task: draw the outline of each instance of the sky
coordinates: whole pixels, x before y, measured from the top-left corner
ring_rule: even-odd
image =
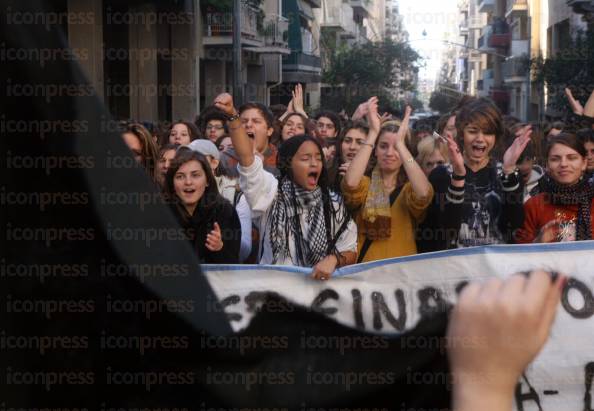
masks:
[[[456,0],[396,0],[399,6],[399,12],[403,16],[405,28],[408,32],[412,47],[425,57],[426,68],[420,70],[419,78],[434,80],[440,68],[442,50],[448,45],[443,44],[444,39],[457,43],[457,33],[453,32],[458,25],[460,18],[458,12]],[[426,31],[427,35],[423,37],[423,31]]]

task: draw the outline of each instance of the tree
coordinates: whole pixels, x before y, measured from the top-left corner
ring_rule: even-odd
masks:
[[[360,44],[349,47],[345,45],[337,47],[327,55],[327,63],[322,76],[323,82],[332,86],[332,92],[324,95],[323,107],[339,111],[344,108],[350,113],[362,102],[366,100],[371,96],[376,95],[386,104],[396,109],[397,102],[391,90],[398,89],[408,91],[414,90],[414,83],[402,81],[403,74],[411,75],[417,71],[416,63],[420,60],[419,54],[406,43],[399,43],[388,39],[384,42]]]
[[[430,97],[429,106],[432,110],[437,111],[441,114],[451,112],[458,103],[460,99],[460,95],[455,92],[457,86],[447,83],[449,84],[440,84],[437,89],[438,90],[433,91]]]
[[[579,32],[574,39],[569,39],[558,52],[546,60],[540,56],[530,61],[533,73],[533,79],[542,91],[546,84],[548,95],[548,106],[558,112],[562,116],[569,114],[569,107],[564,92],[565,87],[570,87],[575,98],[580,101],[585,102],[590,94],[594,83],[594,71],[591,66],[594,60],[594,32]]]

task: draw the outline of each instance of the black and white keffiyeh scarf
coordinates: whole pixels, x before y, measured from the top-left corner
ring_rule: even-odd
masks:
[[[557,183],[550,176],[546,175],[543,178],[543,191],[549,194],[550,198],[551,204],[556,205],[578,205],[578,209],[576,227],[576,240],[590,240],[592,236],[591,233],[591,204],[594,193],[594,189],[587,178],[583,178],[577,183],[571,186],[564,186]]]
[[[267,231],[270,236],[270,241],[274,264],[289,257],[296,265],[312,267],[328,255],[335,252],[335,244],[337,239],[346,227],[350,217],[343,206],[335,210],[330,199],[326,199],[323,191],[319,186],[313,191],[306,190],[293,183],[290,179],[285,177],[279,183],[277,198],[274,202],[268,224]],[[290,242],[294,242],[296,255],[291,255]],[[305,223],[308,227],[302,227],[300,217],[305,213]]]

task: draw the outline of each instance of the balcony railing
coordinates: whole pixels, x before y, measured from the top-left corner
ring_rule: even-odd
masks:
[[[506,32],[508,33],[492,33],[488,41],[488,46],[494,48],[505,48],[509,46],[511,42],[511,32]]]
[[[529,54],[529,41],[527,40],[514,40],[512,39],[511,43],[510,52],[510,56],[521,56],[525,54]]]
[[[305,66],[315,68],[321,68],[321,58],[317,56],[306,54],[299,52],[294,52],[289,55],[283,58],[283,64],[286,65]]]
[[[483,29],[483,33],[478,40],[478,47],[481,51],[486,52],[492,51],[492,49],[500,49],[509,47],[511,40],[511,33],[507,24],[502,21],[500,21],[487,26]]]
[[[524,81],[530,72],[530,68],[529,61],[527,56],[521,56],[519,57],[513,57],[504,62],[503,67],[503,73],[504,77],[507,82],[512,81]]]
[[[348,4],[341,1],[343,0],[325,0],[320,24],[322,28],[334,28],[341,29],[345,35],[353,35],[355,31],[355,24],[353,18],[353,8]]]
[[[469,30],[468,24],[468,20],[466,19],[462,19],[459,24],[459,31],[460,35],[464,35],[463,36],[468,34],[468,28]]]
[[[485,26],[483,30],[482,35],[479,37],[478,42],[477,48],[484,52],[485,51],[489,51],[489,41],[488,41],[492,33],[492,26]]]
[[[264,33],[263,31],[264,41],[266,46],[273,46],[288,47],[288,31],[289,23],[288,19],[282,16],[276,15],[268,15],[266,20],[264,24]]]
[[[208,11],[206,14],[206,23],[204,27],[204,33],[206,37],[228,36],[232,36],[233,32],[233,13],[231,12]],[[257,23],[258,15],[258,10],[242,2],[241,9],[241,33],[243,37],[254,39],[258,37]]]

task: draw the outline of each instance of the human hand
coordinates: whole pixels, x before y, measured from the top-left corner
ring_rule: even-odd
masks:
[[[292,93],[292,102],[294,111],[303,114],[305,113],[304,107],[303,88],[301,84],[297,84],[294,89]]]
[[[333,161],[336,151],[336,149],[334,145],[332,145],[330,146],[324,147],[322,148],[324,156],[325,161],[329,164],[330,163]]]
[[[515,170],[517,162],[522,153],[530,141],[532,132],[532,125],[526,125],[518,130],[515,135],[514,141],[506,151],[503,157],[503,172],[506,174],[510,174]]]
[[[406,137],[408,132],[409,126],[410,117],[412,110],[411,106],[406,106],[405,110],[405,114],[403,119],[399,127],[399,129],[396,135],[396,145],[406,144]]]
[[[466,176],[466,170],[463,156],[458,146],[451,133],[446,132],[445,140],[447,145],[450,162],[452,166],[453,172],[455,175],[462,176]]]
[[[488,409],[511,409],[512,399],[515,387],[523,371],[539,352],[548,338],[566,278],[560,274],[552,282],[551,274],[541,271],[536,271],[527,275],[514,275],[506,279],[492,278],[483,283],[476,282],[468,285],[463,289],[451,316],[447,333],[448,354],[454,381],[454,410],[487,409],[481,405],[489,404]]]
[[[561,230],[560,227],[560,221],[555,219],[548,222],[544,225],[540,229],[538,234],[533,241],[535,243],[547,243],[554,242],[558,241]]]
[[[219,251],[223,248],[223,244],[220,226],[215,221],[214,225],[214,229],[207,235],[207,239],[205,245],[207,249],[214,252]]]
[[[228,93],[222,93],[215,98],[214,103],[215,106],[229,116],[237,115],[237,111],[234,106],[232,96]]]
[[[313,268],[311,275],[314,279],[324,281],[329,279],[332,275],[335,270],[338,263],[336,256],[332,255],[328,255],[317,264]]]
[[[581,115],[580,116],[584,114],[584,109],[580,102],[575,99],[573,95],[571,90],[569,88],[565,88],[565,93],[568,99],[571,110],[577,115]]]
[[[375,136],[379,135],[381,127],[381,119],[378,113],[378,98],[374,96],[370,98],[367,102],[367,121],[369,128],[369,134]]]
[[[385,112],[380,116],[380,120],[381,124],[382,124],[387,121],[390,121],[392,117],[390,113],[386,112]]]
[[[365,101],[358,106],[356,110],[353,114],[351,118],[353,121],[362,119],[367,115],[369,108],[368,101]]]

